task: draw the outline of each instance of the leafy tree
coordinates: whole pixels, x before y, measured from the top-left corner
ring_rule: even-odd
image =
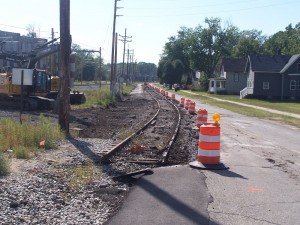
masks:
[[[174,83],[181,83],[182,77],[184,73],[184,66],[181,60],[177,59],[178,60],[174,60],[172,64],[173,64],[174,70]]]
[[[231,50],[236,43],[237,39],[238,29],[235,27],[230,25],[225,28],[221,28],[220,19],[218,18],[210,18],[212,19],[205,18],[206,28],[199,26],[194,29],[194,31],[190,37],[190,45],[191,47],[189,52],[190,64],[194,70],[198,69],[199,70],[204,71],[208,78],[213,77],[215,69],[218,64],[222,58],[231,55]]]
[[[167,60],[163,58],[162,60],[161,58],[158,64],[157,72],[157,76],[159,80],[160,84],[161,83],[165,82],[163,80],[163,70],[164,66],[167,61]]]
[[[157,73],[157,66],[154,64],[153,63],[139,62],[137,65],[137,70],[140,77],[140,80],[147,81],[154,81]]]
[[[296,27],[292,27],[292,24],[289,24],[285,29],[285,31],[280,31],[269,37],[266,41],[264,45],[264,49],[266,53],[271,54],[275,54],[282,53],[288,55],[299,54],[300,50],[300,23],[299,23],[294,26]]]
[[[233,49],[233,56],[238,58],[245,57],[246,57],[250,54],[257,54],[261,52],[261,48],[258,41],[256,39],[250,38],[241,38],[238,42],[236,46]]]
[[[174,85],[176,83],[181,83],[182,78],[184,73],[184,66],[180,59],[179,61],[178,59],[172,62],[169,60],[160,60],[159,65],[157,70],[157,74],[159,78],[161,83],[165,83],[169,84],[169,88],[171,89],[172,85]]]
[[[177,36],[173,36],[169,38],[169,41],[165,44],[162,56],[162,59],[171,61],[171,62],[175,60],[180,60],[184,66],[184,71],[186,72],[190,71],[189,62],[189,54],[188,56],[189,49],[189,45],[188,43],[189,37],[192,33],[193,30],[191,28],[181,27],[179,31],[178,32]]]
[[[164,64],[162,73],[163,79],[163,81],[168,84],[169,84],[169,88],[170,90],[172,86],[175,82],[174,70],[175,70],[173,65],[172,62],[168,61]]]
[[[85,49],[81,49],[80,45],[74,44],[72,46],[72,52],[76,53],[75,61],[76,73],[75,77],[79,80],[81,80],[81,72],[83,76],[82,79],[85,80],[92,80],[94,79],[95,69],[96,65],[99,64],[99,60],[97,61],[92,52],[86,52],[89,50]]]

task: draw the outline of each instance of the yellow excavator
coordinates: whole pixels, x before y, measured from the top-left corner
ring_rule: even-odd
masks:
[[[35,66],[36,62],[42,58],[55,53],[59,50],[59,44],[53,44],[48,47],[49,42],[34,51],[28,58],[21,56],[0,52],[0,59],[11,61],[18,64],[18,68],[14,68],[10,70],[0,73],[0,107],[16,108],[20,107],[22,99],[23,106],[22,104],[23,109],[27,110],[46,109],[50,110],[54,108],[55,102],[59,91],[60,79],[58,76],[51,76],[51,74],[44,70],[36,69]],[[81,104],[85,102],[85,97],[84,93],[76,91],[70,91],[70,104]]]

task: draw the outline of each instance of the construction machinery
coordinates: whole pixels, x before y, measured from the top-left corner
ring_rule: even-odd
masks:
[[[59,51],[59,44],[52,44],[55,40],[48,42],[34,50],[27,56],[22,56],[0,52],[0,59],[11,61],[17,64],[19,68],[13,68],[12,70],[8,70],[0,74],[0,106],[3,105],[10,108],[18,108],[22,103],[22,108],[26,110],[47,109],[54,109],[55,101],[58,95],[60,83],[60,78],[57,76],[53,76],[45,70],[36,69],[35,64],[41,59],[54,53]],[[77,91],[70,91],[70,104],[81,104],[85,102],[85,98],[84,93]]]

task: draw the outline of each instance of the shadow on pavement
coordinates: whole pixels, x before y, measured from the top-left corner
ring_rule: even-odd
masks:
[[[177,212],[179,214],[180,214],[195,224],[208,225],[210,221],[208,217],[198,212],[183,202],[177,199],[176,198],[152,183],[144,179],[139,185],[139,186],[151,195],[157,199],[162,202],[170,208]],[[201,202],[199,202],[200,206]]]
[[[210,170],[210,172],[213,172],[222,176],[227,177],[237,178],[244,179],[249,179],[239,174],[229,170]]]

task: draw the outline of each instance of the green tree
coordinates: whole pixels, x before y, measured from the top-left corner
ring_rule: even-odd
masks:
[[[76,73],[75,78],[77,78],[77,80],[81,80],[81,73],[82,75],[82,79],[85,80],[93,80],[94,78],[95,68],[97,64],[96,57],[90,52],[88,52],[88,49],[81,49],[80,45],[74,44],[72,46],[72,52],[76,53],[75,62],[75,67]]]
[[[159,80],[160,84],[161,83],[165,82],[163,80],[163,70],[164,66],[167,61],[165,58],[164,58],[160,59],[160,60],[158,64],[157,72],[157,76]]]
[[[137,70],[140,77],[140,80],[147,81],[154,81],[157,73],[157,66],[153,63],[139,62],[137,65]]]
[[[173,64],[174,70],[174,83],[176,83],[180,84],[182,79],[182,77],[184,73],[184,65],[181,60],[177,59],[178,60],[174,60],[172,64]]]
[[[237,38],[238,30],[235,26],[228,25],[226,28],[222,28],[220,22],[221,22],[219,18],[212,18],[210,19],[206,18],[205,21],[206,24],[205,28],[199,25],[194,30],[189,40],[189,45],[191,46],[189,51],[190,65],[193,70],[197,70],[204,71],[208,78],[213,77],[216,67],[220,62],[221,58],[226,57],[231,55],[231,49],[235,46],[237,42]]]
[[[264,45],[264,51],[268,54],[275,54],[280,53],[288,55],[299,54],[300,50],[300,23],[297,23],[294,28],[290,23],[285,29],[285,31],[280,31],[269,37],[266,41]]]
[[[164,64],[162,74],[164,83],[167,83],[169,85],[169,89],[171,89],[172,86],[175,82],[174,70],[175,70],[173,65],[172,62],[168,61]]]
[[[172,62],[175,60],[180,60],[184,66],[184,70],[185,72],[189,72],[190,71],[189,54],[188,56],[189,51],[189,47],[190,47],[188,42],[189,38],[192,33],[193,29],[185,27],[181,27],[177,34],[177,36],[173,36],[169,38],[169,40],[165,45],[163,51],[162,58],[160,59],[164,59],[164,61],[168,60]]]
[[[261,47],[256,39],[248,38],[241,38],[238,42],[236,46],[233,49],[233,56],[239,58],[243,57],[247,57],[250,54],[259,54],[261,51]]]

